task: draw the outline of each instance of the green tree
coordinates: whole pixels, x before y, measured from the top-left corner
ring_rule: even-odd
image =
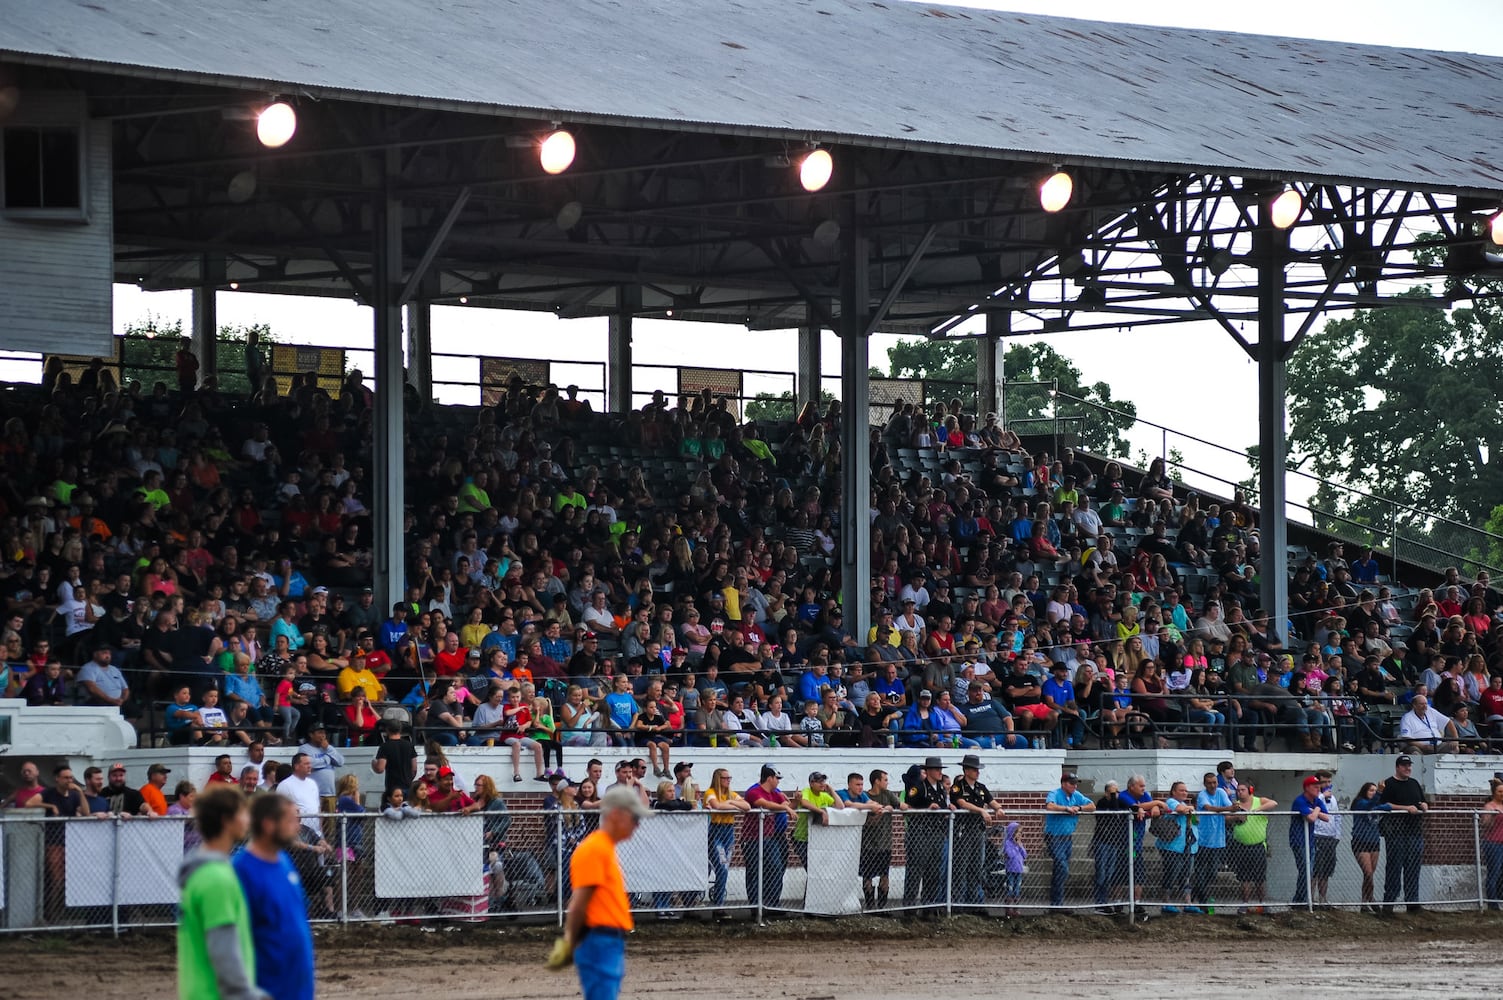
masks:
[[[745,420],[769,421],[792,420],[796,415],[796,403],[794,393],[788,389],[780,393],[760,392],[745,404]],[[821,410],[836,398],[828,391],[822,390],[820,394],[820,404]]]
[[[1111,386],[1104,382],[1086,384],[1075,364],[1044,342],[1012,344],[1004,354],[1003,369],[1006,380],[1004,422],[1021,435],[1052,435],[1057,413],[1061,433],[1076,433],[1082,449],[1111,457],[1126,457],[1129,451],[1123,434],[1135,423],[1135,405],[1130,401],[1113,399]],[[889,350],[889,377],[956,383],[943,385],[928,394],[940,400],[959,395],[967,407],[975,404],[976,340],[901,340]],[[1050,394],[1057,384],[1058,396]]]
[[[1323,480],[1312,505],[1365,524],[1388,525],[1393,517],[1392,504],[1347,492],[1346,485],[1470,525],[1482,525],[1503,493],[1503,457],[1497,445],[1503,432],[1503,311],[1491,300],[1448,312],[1434,307],[1427,288],[1412,292],[1416,304],[1364,311],[1330,322],[1300,344],[1288,366],[1291,459]],[[1443,526],[1431,518],[1399,511],[1404,536],[1436,532]],[[1503,282],[1480,282],[1491,291],[1503,290]]]
[[[126,325],[122,348],[122,382],[139,381],[149,391],[154,382],[163,381],[174,387],[174,358],[180,339],[185,335],[181,320],[168,321],[152,314]],[[267,325],[226,324],[219,329],[217,354],[219,361],[217,374],[221,390],[232,394],[248,394],[250,390],[241,349],[253,330],[259,334],[260,341],[268,351],[277,338]]]

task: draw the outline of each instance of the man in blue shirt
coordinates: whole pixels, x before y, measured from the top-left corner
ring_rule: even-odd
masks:
[[[1235,811],[1231,795],[1221,786],[1216,772],[1207,772],[1203,778],[1203,789],[1197,794],[1196,809],[1199,817],[1197,830],[1198,848],[1192,882],[1192,899],[1198,905],[1209,906],[1213,901],[1210,895],[1212,885],[1224,862],[1227,837],[1225,814]]]
[[[1040,693],[1044,704],[1058,715],[1058,726],[1064,730],[1068,747],[1073,748],[1083,744],[1085,728],[1083,719],[1075,700],[1075,691],[1069,679],[1069,665],[1064,663],[1054,663],[1051,668],[1051,676],[1042,684]]]
[[[1161,812],[1160,805],[1146,789],[1146,778],[1139,773],[1129,777],[1127,788],[1120,797],[1129,807],[1132,813],[1132,834],[1133,894],[1136,901],[1141,902],[1144,884],[1147,878],[1143,850],[1144,838],[1148,823]]]
[[[1044,836],[1053,864],[1050,888],[1050,906],[1061,908],[1064,904],[1064,891],[1068,877],[1073,839],[1080,813],[1094,812],[1095,805],[1078,790],[1078,776],[1071,772],[1065,772],[1060,779],[1060,786],[1049,793],[1046,798],[1047,815],[1044,821]]]
[[[251,839],[246,849],[235,855],[231,862],[244,891],[250,915],[255,949],[257,986],[279,1000],[313,1000],[315,993],[313,942],[307,916],[306,898],[297,872],[285,852],[297,838],[302,819],[294,803],[280,795],[262,795],[251,800]]]
[[[407,635],[408,627],[406,620],[408,612],[407,605],[398,601],[393,607],[391,617],[381,624],[378,634],[378,642],[382,649],[395,658],[397,645]]]
[[[1295,893],[1292,901],[1294,905],[1306,905],[1309,901],[1309,869],[1314,847],[1314,827],[1317,822],[1330,820],[1329,815],[1324,811],[1320,797],[1320,780],[1313,775],[1304,780],[1302,794],[1294,799],[1291,808],[1295,815],[1291,816],[1289,828],[1289,843],[1297,867]]]

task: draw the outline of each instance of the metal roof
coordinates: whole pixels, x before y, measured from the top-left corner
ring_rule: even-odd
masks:
[[[450,109],[848,141],[852,143],[1082,163],[1127,164],[1480,193],[1503,190],[1503,59],[1230,33],[1091,22],[887,0],[567,0],[138,0],[109,4],[84,0],[0,0],[0,57],[136,75]]]

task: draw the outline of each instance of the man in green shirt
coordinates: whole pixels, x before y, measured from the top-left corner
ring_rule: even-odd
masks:
[[[809,775],[808,786],[800,792],[795,804],[798,814],[793,834],[794,849],[803,865],[807,863],[810,816],[817,817],[819,823],[824,824],[828,822],[826,810],[836,804],[837,798],[829,785],[827,776],[821,772],[815,771]]]
[[[243,796],[237,787],[220,785],[200,793],[194,805],[194,816],[203,839],[202,846],[184,859],[178,876],[181,892],[177,950],[178,996],[184,1000],[271,1000],[270,995],[255,985],[255,957],[249,910],[238,877],[229,862],[229,852],[244,838],[249,823]]]

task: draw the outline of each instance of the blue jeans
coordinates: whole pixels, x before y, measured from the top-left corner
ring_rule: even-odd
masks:
[[[708,842],[710,867],[712,875],[711,904],[716,907],[724,906],[726,898],[730,861],[735,841],[735,824],[716,824],[712,822],[709,828]]]
[[[574,960],[581,985],[584,1000],[615,1000],[619,995],[625,972],[625,938],[603,933],[586,933],[575,947]]]
[[[1484,896],[1491,908],[1497,909],[1503,901],[1503,843],[1484,842],[1483,847],[1486,870],[1486,879],[1484,887]]]
[[[1053,863],[1050,886],[1050,906],[1061,907],[1064,903],[1065,888],[1069,873],[1071,853],[1073,839],[1071,835],[1045,834],[1045,841]]]
[[[1092,847],[1095,863],[1095,902],[1099,906],[1108,904],[1115,893],[1126,886],[1125,846],[1106,843],[1093,843]]]

